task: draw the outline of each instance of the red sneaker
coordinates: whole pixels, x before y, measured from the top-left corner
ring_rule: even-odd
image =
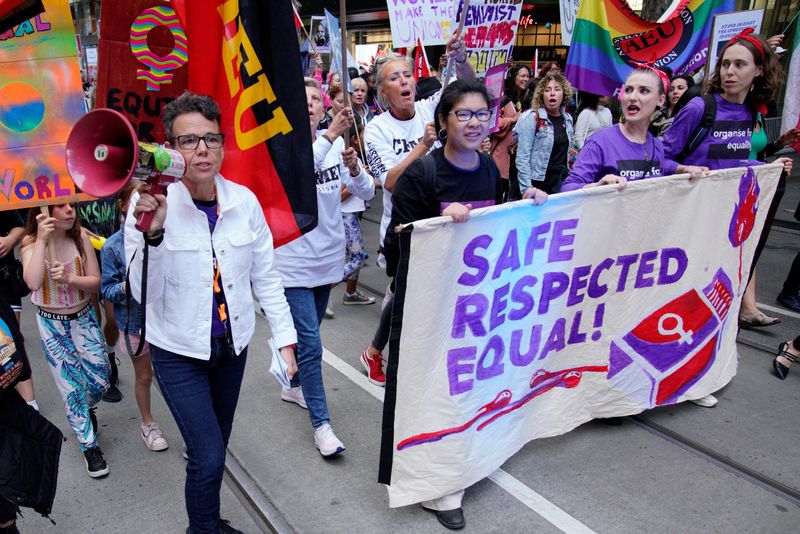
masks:
[[[360,360],[367,373],[368,379],[371,383],[381,387],[385,387],[385,375],[382,368],[382,361],[383,357],[381,353],[375,354],[374,356],[370,356],[367,349],[365,349],[360,356]]]

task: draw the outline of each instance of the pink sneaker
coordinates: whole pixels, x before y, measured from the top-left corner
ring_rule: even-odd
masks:
[[[371,383],[381,387],[385,387],[385,375],[382,368],[382,361],[383,357],[381,353],[370,356],[367,349],[365,349],[360,356],[360,360],[362,364],[367,372],[368,379]]]
[[[165,438],[164,438],[161,430],[157,423],[154,422],[146,425],[141,423],[141,436],[147,447],[152,451],[162,451],[168,448],[168,444]]]

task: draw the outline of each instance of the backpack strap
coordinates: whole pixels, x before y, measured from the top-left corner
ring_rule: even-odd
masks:
[[[433,191],[437,173],[435,160],[432,154],[429,153],[421,158],[424,170],[424,187],[427,192],[432,193]]]
[[[690,154],[696,150],[711,130],[716,114],[717,104],[716,99],[713,94],[705,94],[701,96],[704,104],[704,112],[698,125],[689,137],[682,151],[676,156],[675,161],[682,162]]]

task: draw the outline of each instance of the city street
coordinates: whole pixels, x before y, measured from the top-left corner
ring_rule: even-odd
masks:
[[[774,300],[799,246],[797,223],[791,218],[800,195],[800,187],[791,183],[758,270],[758,299],[764,311],[782,318],[782,324],[767,330],[740,333],[738,374],[718,395],[719,406],[708,410],[689,403],[657,409],[626,419],[617,427],[593,421],[565,435],[530,442],[491,477],[467,490],[464,505],[468,532],[791,532],[800,524],[800,453],[797,446],[797,430],[800,426],[800,368],[793,369],[784,382],[775,377],[770,364],[778,343],[800,333],[800,315],[781,308]],[[336,318],[323,321],[324,374],[333,427],[348,449],[341,457],[325,461],[314,448],[312,431],[306,411],[279,400],[280,387],[268,373],[267,326],[263,318],[253,340],[229,452],[229,475],[223,488],[222,515],[243,532],[293,531],[311,533],[444,532],[433,515],[417,506],[389,509],[386,491],[377,481],[383,390],[368,383],[358,359],[378,320],[381,294],[389,279],[374,263],[381,203],[376,197],[363,222],[370,256],[359,283],[379,300],[372,306],[343,306],[341,285],[332,294]],[[107,478],[90,480],[42,355],[30,307],[26,305],[22,320],[42,413],[59,426],[68,438],[62,450],[59,485],[52,516],[56,525],[28,510],[18,524],[23,533],[94,532],[179,533],[188,525],[183,505],[184,464],[179,433],[160,395],[154,391],[154,413],[164,429],[171,448],[159,453],[148,451],[138,435],[139,420],[133,394],[133,371],[130,361],[122,361],[120,388],[125,396],[121,403],[99,405],[100,443],[112,471]]]

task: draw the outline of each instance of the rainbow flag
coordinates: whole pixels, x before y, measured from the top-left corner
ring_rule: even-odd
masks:
[[[579,89],[602,95],[615,95],[626,78],[633,69],[633,62],[654,62],[656,67],[670,67],[674,74],[683,74],[692,71],[705,64],[714,14],[735,11],[735,0],[676,0],[658,22],[651,22],[643,19],[627,5],[626,0],[581,1],[569,51],[565,73],[570,82]]]

